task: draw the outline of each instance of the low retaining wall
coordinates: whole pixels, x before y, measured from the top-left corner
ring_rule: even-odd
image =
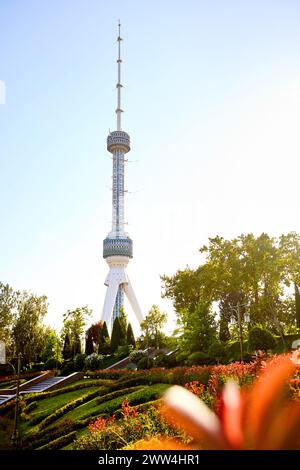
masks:
[[[31,386],[41,382],[48,378],[53,377],[55,373],[54,372],[53,370],[49,370],[38,376],[30,380],[25,382],[20,385],[19,390],[21,392],[26,390],[26,388],[31,387]],[[15,395],[16,393],[16,387],[8,389],[0,389],[0,395]]]
[[[52,391],[63,387],[81,379],[84,377],[84,373],[82,372],[75,372],[64,378],[62,378],[62,380],[54,384],[48,388],[47,389],[46,391]]]

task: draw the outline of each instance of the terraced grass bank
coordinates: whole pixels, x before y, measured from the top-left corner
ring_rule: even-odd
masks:
[[[122,417],[122,404],[125,400],[131,406],[142,404],[146,406],[159,398],[169,385],[162,383],[153,383],[144,377],[127,377],[122,374],[119,378],[113,379],[86,378],[64,388],[50,392],[29,394],[22,398],[20,409],[19,429],[20,433],[20,448],[25,449],[62,449],[67,447],[75,441],[77,437],[82,436],[88,432],[87,426],[101,416],[104,419],[113,416]],[[10,433],[14,408],[14,402],[0,410],[0,449],[9,448],[9,441],[3,437]]]

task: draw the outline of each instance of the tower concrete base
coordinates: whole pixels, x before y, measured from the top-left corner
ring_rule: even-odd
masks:
[[[140,324],[144,319],[137,300],[129,278],[126,269],[129,261],[129,257],[123,256],[111,256],[106,258],[108,264],[110,269],[104,284],[108,287],[106,293],[102,315],[101,319],[106,322],[108,328],[110,331],[112,327],[111,322],[113,314],[113,311],[118,291],[120,285],[122,286],[131,306],[134,313]]]

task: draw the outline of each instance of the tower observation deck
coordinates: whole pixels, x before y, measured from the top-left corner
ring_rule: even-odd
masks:
[[[110,269],[104,284],[108,287],[106,293],[102,316],[102,320],[106,322],[109,329],[111,329],[115,318],[120,315],[120,307],[124,307],[124,293],[127,296],[133,310],[139,322],[143,320],[141,312],[126,270],[127,265],[129,261],[133,256],[133,242],[124,229],[124,181],[125,159],[126,153],[130,151],[130,136],[121,129],[121,116],[123,112],[121,105],[121,67],[122,62],[121,55],[121,47],[120,22],[118,26],[119,31],[118,38],[118,57],[117,62],[118,66],[117,97],[117,106],[116,110],[117,120],[117,130],[110,132],[107,138],[107,149],[112,155],[113,166],[112,205],[112,226],[110,232],[103,242],[103,256],[106,260]]]

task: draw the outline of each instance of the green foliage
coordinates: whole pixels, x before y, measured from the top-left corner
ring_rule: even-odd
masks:
[[[83,371],[84,369],[85,364],[86,354],[77,354],[74,359],[74,369],[77,371]]]
[[[67,360],[63,362],[61,370],[61,375],[65,376],[70,374],[74,372],[75,371],[75,367],[74,362],[73,360]]]
[[[122,346],[126,344],[126,331],[123,327],[120,321],[119,317],[116,317],[113,324],[113,328],[112,332],[110,348],[113,353],[117,350],[119,346]]]
[[[59,337],[54,329],[50,327],[46,327],[45,330],[45,341],[41,356],[42,361],[46,363],[48,359],[52,359],[53,358],[58,361],[62,360],[61,346]]]
[[[24,291],[19,295],[18,302],[18,308],[16,317],[12,331],[12,337],[16,352],[22,354],[22,366],[34,360],[41,355],[44,346],[47,333],[46,329],[42,322],[47,312],[48,305],[46,296],[38,296]]]
[[[130,354],[129,356],[131,361],[135,364],[137,364],[138,361],[144,357],[147,357],[147,353],[146,353],[141,350],[133,350]]]
[[[145,343],[152,346],[161,347],[164,345],[165,337],[161,331],[163,327],[167,320],[167,314],[161,311],[157,305],[153,305],[150,310],[143,322],[141,324],[141,329],[144,334],[145,338]],[[153,335],[154,341],[152,338]]]
[[[93,352],[94,354],[94,347],[91,330],[89,328],[86,332],[85,345],[85,354],[87,355],[91,355]]]
[[[199,365],[206,364],[210,363],[210,360],[209,355],[201,351],[197,351],[190,354],[187,359],[187,364],[191,366],[194,365]]]
[[[189,355],[189,352],[187,351],[180,351],[176,353],[176,360],[178,365],[184,365]]]
[[[50,357],[45,363],[45,369],[47,370],[51,369],[50,370],[54,369],[59,368],[60,364],[61,363],[54,358],[55,357]]]
[[[168,355],[161,353],[155,358],[154,363],[155,367],[168,367],[166,368],[175,367],[177,364],[177,359],[175,354],[169,355]]]
[[[270,331],[265,328],[258,326],[254,326],[249,332],[249,346],[251,350],[266,350],[274,348],[276,345],[276,340],[274,336]]]
[[[153,359],[150,357],[146,356],[139,360],[137,364],[137,369],[139,370],[150,369],[153,367],[154,363]]]
[[[84,363],[84,365],[85,369],[90,370],[96,370],[100,368],[103,362],[103,356],[95,353],[93,353],[85,358]]]
[[[214,341],[210,346],[208,352],[209,357],[217,360],[218,362],[225,358],[226,354],[226,350],[224,344],[219,341]]]
[[[214,340],[216,336],[216,325],[213,314],[211,312],[210,306],[204,303],[202,303],[197,305],[194,311],[181,311],[182,331],[183,333],[179,341],[181,348],[185,351],[193,352],[198,351],[207,352],[210,345]]]
[[[134,350],[136,344],[135,339],[131,324],[129,322],[127,329],[127,341],[126,339],[127,345],[132,345]]]
[[[87,306],[69,310],[63,315],[63,323],[62,336],[64,339],[68,335],[70,343],[73,358],[77,354],[81,354],[81,341],[85,330],[85,326],[88,318],[91,316],[92,312]]]
[[[19,292],[15,292],[7,283],[6,285],[0,282],[0,340],[5,341],[6,347],[10,347],[11,339],[12,327],[14,323],[16,314],[18,298],[21,294]]]
[[[133,350],[133,346],[129,344],[128,346],[127,344],[125,345],[119,346],[117,350],[116,355],[118,359],[122,359],[130,355],[131,351]]]
[[[66,333],[64,337],[64,342],[63,349],[62,353],[63,359],[67,360],[72,358],[72,351],[70,339],[69,333]]]
[[[297,328],[300,328],[300,295],[298,286],[295,283],[295,300],[296,318],[296,324]]]
[[[149,438],[152,436],[173,436],[179,434],[162,420],[157,409],[150,405],[143,413],[140,413],[133,408],[131,412],[133,415],[125,417],[110,425],[106,425],[102,431],[92,430],[87,434],[77,439],[73,445],[73,449],[78,450],[114,450],[121,449],[142,438]]]
[[[205,263],[194,270],[189,268],[177,271],[173,277],[162,276],[164,292],[163,296],[171,299],[178,315],[179,323],[184,325],[185,317],[182,312],[194,312],[198,303],[206,303],[219,302],[221,316],[220,329],[220,339],[224,341],[229,339],[227,323],[232,313],[230,307],[229,297],[237,294],[248,301],[250,318],[252,323],[260,323],[273,330],[278,332],[278,321],[284,321],[287,330],[292,332],[295,327],[295,312],[286,301],[288,295],[285,287],[293,284],[300,285],[300,235],[294,232],[275,238],[263,233],[257,237],[252,234],[241,235],[231,240],[227,240],[219,236],[209,239],[208,245],[200,247],[200,252],[206,256]]]
[[[106,322],[104,322],[100,331],[99,336],[99,341],[98,350],[99,354],[101,354],[105,355],[110,354],[110,339],[108,331]]]
[[[53,450],[60,449],[68,444],[69,444],[75,440],[76,436],[76,433],[77,432],[73,431],[60,437],[50,442],[49,443],[37,448],[37,450]]]

